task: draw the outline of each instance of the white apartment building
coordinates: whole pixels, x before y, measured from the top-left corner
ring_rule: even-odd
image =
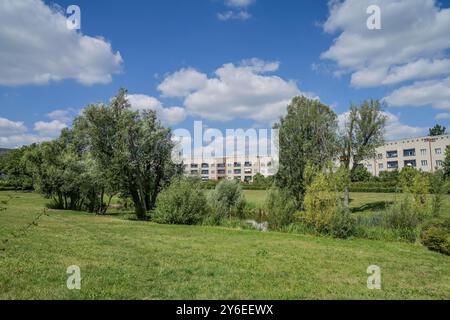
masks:
[[[409,166],[425,172],[434,172],[438,169],[442,168],[445,155],[446,149],[450,147],[450,134],[445,135],[429,137],[412,138],[388,142],[384,145],[376,149],[375,158],[363,161],[364,166],[375,176],[379,176],[380,172],[387,171],[401,170],[403,168]]]
[[[276,174],[277,164],[272,157],[248,156],[235,156],[237,157],[214,158],[201,158],[183,159],[185,175],[198,176],[204,181],[213,180],[220,180],[225,179],[252,182],[255,175],[259,173],[266,177]]]

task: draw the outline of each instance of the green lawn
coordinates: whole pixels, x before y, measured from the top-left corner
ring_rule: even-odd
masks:
[[[16,238],[12,234],[31,222],[44,206],[45,201],[37,194],[0,192],[0,200],[5,199],[9,193],[15,195],[6,211],[0,211],[0,240],[10,239],[7,243],[0,242],[4,251],[0,251],[0,299],[169,299],[352,299],[356,298],[369,299],[450,299],[450,258],[430,251],[421,246],[403,243],[362,240],[337,240],[309,236],[227,229],[223,228],[156,225],[152,223],[127,221],[120,216],[96,216],[74,212],[50,211],[42,217],[38,224]],[[81,268],[82,286],[80,291],[69,291],[66,286],[66,267],[77,264]],[[379,291],[368,290],[366,268],[373,264],[381,266],[383,290]],[[250,192],[253,202],[264,196]]]

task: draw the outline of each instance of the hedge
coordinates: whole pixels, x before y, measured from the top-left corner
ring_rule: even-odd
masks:
[[[399,192],[399,188],[396,181],[388,181],[382,182],[372,181],[370,182],[353,182],[350,187],[350,192],[356,192],[379,193],[394,193]]]

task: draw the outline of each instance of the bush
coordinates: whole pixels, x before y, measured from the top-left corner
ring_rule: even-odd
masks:
[[[433,220],[423,227],[420,238],[421,238],[421,243],[427,247],[428,249],[448,255],[450,255],[450,218],[445,221]]]
[[[292,223],[294,219],[294,215],[296,211],[296,207],[294,202],[290,196],[284,191],[273,186],[268,193],[264,208],[266,212],[267,219],[269,224],[269,228],[273,230],[279,230],[284,227]]]
[[[172,181],[169,187],[162,191],[158,196],[155,209],[152,214],[153,221],[163,224],[179,224],[192,225],[200,223],[208,214],[208,206],[206,198],[199,181],[191,178],[177,178]]]
[[[352,235],[355,223],[348,210],[348,209],[342,207],[338,193],[335,191],[332,178],[323,173],[319,173],[313,180],[311,184],[307,189],[304,202],[305,213],[304,217],[304,221],[306,224],[311,226],[319,233],[341,238],[346,238]]]
[[[216,187],[209,197],[210,203],[212,210],[212,217],[211,221],[216,224],[220,224],[223,219],[228,218],[243,218],[244,216],[246,204],[244,194],[240,183],[234,180],[222,180]]]
[[[420,222],[420,218],[417,212],[414,210],[413,201],[410,196],[406,195],[402,200],[395,203],[387,208],[383,216],[383,223],[384,227],[395,229],[413,229],[417,227]]]

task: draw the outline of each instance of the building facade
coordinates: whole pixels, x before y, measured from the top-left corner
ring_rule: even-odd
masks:
[[[239,157],[217,158],[201,158],[183,159],[185,175],[201,177],[200,178],[205,181],[212,180],[220,180],[224,179],[233,180],[238,180],[244,182],[252,182],[254,176],[258,173],[266,177],[274,175],[276,173],[277,165],[272,157],[262,157],[257,156],[253,157]]]
[[[365,160],[363,164],[374,176],[378,176],[382,171],[389,171],[400,170],[405,167],[412,167],[425,172],[433,172],[442,168],[445,157],[446,148],[450,148],[450,134],[445,135],[429,137],[412,138],[395,141],[391,141],[376,149],[376,153],[374,159]]]

